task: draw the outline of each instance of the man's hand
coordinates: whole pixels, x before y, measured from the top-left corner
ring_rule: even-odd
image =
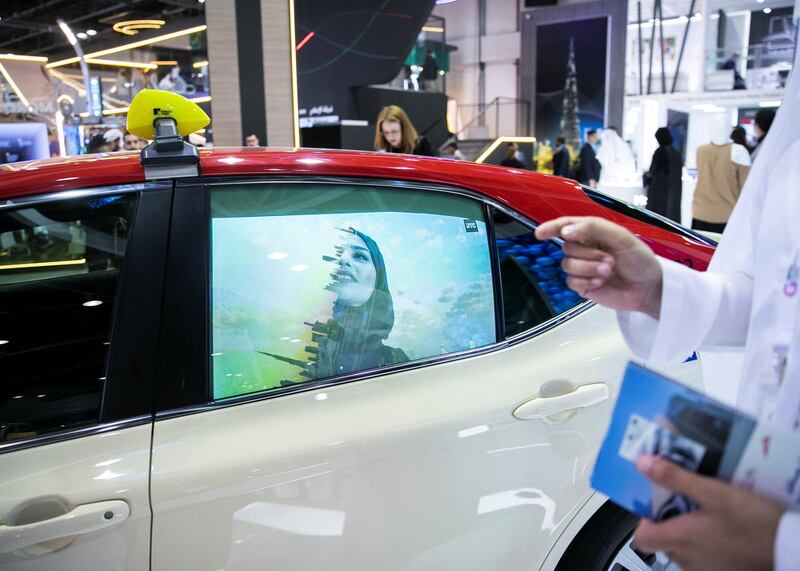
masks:
[[[567,285],[582,296],[614,309],[642,311],[655,318],[659,317],[662,292],[662,271],[655,255],[649,247],[623,227],[600,218],[590,217],[562,217],[542,224],[536,229],[536,237],[541,240],[557,237],[564,239],[562,268],[568,274]]]
[[[773,566],[775,536],[784,508],[777,503],[730,484],[687,471],[669,461],[653,456],[641,456],[637,462],[639,471],[655,483],[686,496],[699,505],[698,511],[678,516],[661,523],[642,520],[634,536],[636,547],[644,551],[663,551],[685,571],[741,570],[745,571],[771,570]]]

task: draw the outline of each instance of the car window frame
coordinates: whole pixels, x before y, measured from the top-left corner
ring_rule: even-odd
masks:
[[[164,315],[159,354],[168,355],[158,373],[155,417],[158,421],[323,389],[495,352],[524,342],[574,317],[593,306],[594,302],[585,300],[569,310],[512,337],[504,338],[505,331],[499,263],[491,208],[497,208],[534,231],[538,223],[480,192],[460,187],[440,184],[367,177],[296,175],[249,175],[178,180],[176,184],[164,300],[165,311],[173,313]],[[210,191],[217,186],[258,184],[263,185],[288,183],[321,185],[329,184],[365,186],[373,188],[394,188],[454,194],[477,201],[485,215],[495,304],[496,338],[494,343],[470,349],[343,375],[310,381],[299,384],[213,400],[211,342],[212,330],[210,256],[211,246]],[[186,292],[194,301],[190,301],[179,292]]]
[[[131,218],[126,249],[115,292],[115,303],[110,322],[112,343],[106,359],[107,383],[102,392],[98,422],[46,433],[28,438],[0,443],[0,454],[4,454],[84,437],[111,432],[152,422],[154,384],[157,367],[155,343],[150,343],[152,350],[147,350],[146,330],[157,338],[161,327],[161,305],[160,292],[166,256],[166,233],[169,224],[172,182],[144,182],[139,183],[67,190],[8,199],[0,203],[0,211],[30,208],[52,203],[115,195],[137,195]],[[144,287],[134,287],[133,281],[136,276],[143,276],[146,269],[148,278]],[[141,243],[149,243],[151,248],[142,248]],[[133,322],[139,327],[130,327]],[[160,239],[162,248],[157,247]]]

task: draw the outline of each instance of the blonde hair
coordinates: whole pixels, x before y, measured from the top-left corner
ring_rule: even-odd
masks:
[[[382,109],[379,114],[376,123],[376,129],[374,145],[375,150],[380,150],[391,151],[391,145],[386,141],[382,131],[382,126],[385,121],[400,123],[401,128],[401,139],[400,152],[409,154],[413,152],[417,141],[417,133],[413,125],[404,110],[398,106],[390,105]]]

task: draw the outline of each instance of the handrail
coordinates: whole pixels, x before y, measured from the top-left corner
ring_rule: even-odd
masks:
[[[461,105],[458,107],[483,107],[479,112],[460,129],[453,134],[439,146],[440,154],[451,143],[457,141],[459,136],[478,122],[483,120],[490,109],[494,107],[496,113],[499,113],[499,106],[502,104],[522,104],[529,106],[530,102],[526,100],[509,97],[499,96],[492,99],[488,104],[471,104]]]

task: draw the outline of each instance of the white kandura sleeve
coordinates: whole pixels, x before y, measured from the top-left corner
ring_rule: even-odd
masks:
[[[774,545],[775,571],[796,571],[800,570],[800,544],[797,540],[800,535],[800,513],[791,511],[786,511],[782,517],[779,524]]]
[[[752,279],[744,273],[720,274],[709,272],[698,272],[678,263],[659,257],[663,277],[661,312],[657,320],[639,312],[617,311],[618,322],[626,342],[633,352],[642,359],[657,364],[681,363],[697,349],[729,348],[743,345],[746,338],[752,299]]]

